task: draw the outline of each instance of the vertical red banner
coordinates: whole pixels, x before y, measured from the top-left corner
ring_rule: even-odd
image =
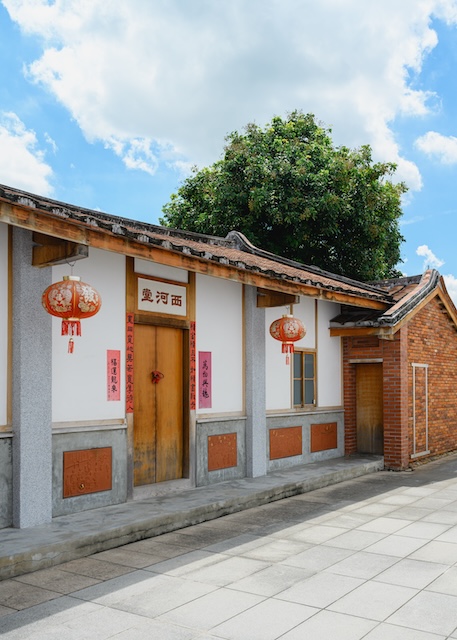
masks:
[[[196,325],[195,321],[190,321],[190,333],[189,337],[190,343],[189,347],[190,355],[190,410],[196,410]]]
[[[120,401],[120,350],[107,350],[107,401]]]
[[[126,322],[126,413],[133,413],[134,409],[134,391],[133,376],[134,368],[133,370],[134,360],[134,313],[127,313]]]
[[[211,352],[199,352],[199,408],[212,408],[212,364],[211,359],[212,355]]]

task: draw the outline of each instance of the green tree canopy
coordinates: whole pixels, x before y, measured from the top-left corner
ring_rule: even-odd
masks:
[[[392,163],[373,163],[370,146],[366,145],[354,150],[344,147],[335,147],[330,136],[331,130],[317,123],[313,115],[294,110],[286,119],[275,117],[263,129],[254,124],[248,124],[243,133],[234,132],[228,135],[223,158],[207,168],[195,169],[163,208],[164,217],[160,221],[163,225],[212,235],[225,236],[231,230],[241,231],[256,246],[277,254],[342,275],[364,281],[380,279],[397,275],[396,265],[400,262],[400,244],[404,240],[399,230],[399,219],[401,215],[401,196],[407,189],[404,183],[395,183],[390,179],[397,167]]]

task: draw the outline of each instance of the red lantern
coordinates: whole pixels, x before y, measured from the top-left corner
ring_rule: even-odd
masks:
[[[42,296],[42,302],[43,306],[48,313],[54,316],[62,318],[62,335],[66,335],[70,336],[68,348],[68,353],[73,353],[74,346],[73,335],[81,336],[81,319],[90,317],[96,314],[99,310],[101,306],[101,298],[98,292],[90,285],[81,281],[79,276],[64,276],[63,280],[49,286],[44,292]]]
[[[291,315],[283,315],[282,318],[275,320],[270,327],[270,333],[273,338],[282,342],[282,353],[286,353],[286,364],[289,364],[290,360],[289,355],[294,352],[294,342],[304,337],[306,333],[305,327],[301,320]]]

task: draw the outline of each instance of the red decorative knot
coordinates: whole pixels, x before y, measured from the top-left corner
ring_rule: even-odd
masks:
[[[101,298],[98,292],[90,285],[81,281],[79,276],[64,276],[63,280],[49,286],[42,295],[42,302],[43,306],[48,313],[54,316],[62,318],[62,335],[66,335],[70,336],[68,348],[68,353],[73,353],[74,346],[73,335],[81,336],[81,325],[80,320],[95,315],[99,310],[101,306]]]
[[[294,352],[294,342],[303,338],[306,333],[305,327],[301,320],[291,315],[283,315],[282,318],[275,320],[270,327],[270,333],[273,338],[282,342],[282,353],[286,353],[286,364],[289,364],[290,360],[289,355]]]

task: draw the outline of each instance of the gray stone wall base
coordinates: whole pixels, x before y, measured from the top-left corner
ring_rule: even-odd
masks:
[[[246,418],[240,418],[233,420],[220,420],[197,422],[196,435],[197,433],[197,469],[196,486],[205,486],[229,480],[244,478],[246,474],[245,428]],[[210,471],[208,471],[208,436],[232,434],[230,433],[236,433],[237,441],[237,466]]]
[[[52,439],[53,449],[53,468],[52,483],[53,505],[53,517],[59,516],[101,507],[123,503],[127,501],[127,446],[126,429],[76,432],[54,434]],[[101,448],[112,447],[112,490],[103,491],[65,498],[63,496],[63,452],[68,451],[74,451]]]
[[[11,437],[0,438],[0,528],[12,527],[12,505],[13,501],[12,492],[12,441]]]
[[[270,457],[269,445],[270,441],[269,436],[267,441],[268,472],[294,467],[320,461],[327,460],[344,456],[344,414],[343,410],[336,410],[336,411],[309,413],[292,415],[288,414],[273,416],[267,418],[267,428],[268,434],[271,429],[278,429],[292,427],[302,427],[302,454],[300,455],[271,460]],[[311,453],[311,440],[310,436],[312,424],[322,424],[325,423],[337,423],[337,448],[324,450]]]

